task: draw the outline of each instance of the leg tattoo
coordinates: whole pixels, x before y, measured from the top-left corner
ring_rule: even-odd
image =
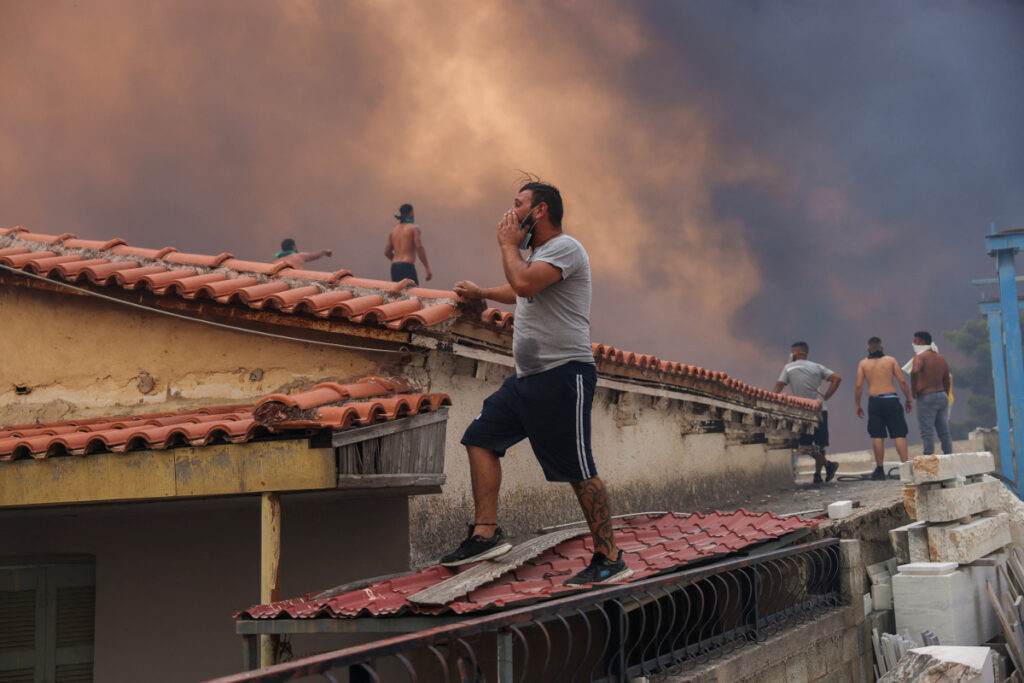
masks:
[[[609,501],[606,492],[600,479],[595,477],[590,479],[571,483],[593,537],[595,550],[612,559],[616,559],[618,555],[613,536]]]

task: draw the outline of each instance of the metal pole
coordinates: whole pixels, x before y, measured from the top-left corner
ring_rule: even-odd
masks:
[[[280,552],[280,495],[276,493],[264,493],[261,497],[261,552],[260,575],[260,595],[261,605],[278,601],[280,597],[280,578],[279,574]],[[276,654],[279,638],[277,634],[260,635],[260,667],[267,667],[276,663]]]
[[[1024,428],[1024,356],[1022,348],[1014,258],[1015,249],[1000,249],[997,254],[997,264],[1000,283],[1000,294],[1003,328],[1003,342],[1005,349],[1005,361],[1009,394],[1009,411],[1010,423],[1013,430],[1014,468],[1011,473],[1003,472],[1015,481],[1020,482],[1018,468],[1019,459],[1015,449],[1018,442],[1016,431],[1017,426]]]
[[[986,314],[990,335],[990,345],[996,409],[999,428],[1000,473],[1009,479],[1013,479],[1014,467],[1014,456],[1010,431],[1009,406],[1007,391],[1007,380],[1002,341],[1002,317],[997,303],[982,303],[982,311]],[[1020,494],[1015,479],[1015,493]]]
[[[257,635],[251,634],[242,635],[243,645],[243,671],[250,671],[259,668],[259,640]]]
[[[514,677],[513,654],[514,646],[513,635],[510,630],[504,629],[496,632],[497,644],[498,678],[498,683],[514,683]]]

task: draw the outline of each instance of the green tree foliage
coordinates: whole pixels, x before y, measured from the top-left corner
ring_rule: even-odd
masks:
[[[968,320],[959,330],[947,331],[943,335],[950,340],[957,349],[973,361],[973,365],[961,367],[951,366],[954,384],[954,397],[957,402],[966,401],[968,419],[951,423],[951,429],[954,439],[966,439],[969,431],[979,426],[986,427],[995,426],[997,421],[988,324],[982,320]],[[964,390],[971,393],[965,396]]]

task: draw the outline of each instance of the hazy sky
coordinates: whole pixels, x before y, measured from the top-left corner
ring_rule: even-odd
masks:
[[[325,269],[347,268],[363,276],[387,277],[384,239],[401,202],[414,203],[438,286],[464,278],[497,284],[501,267],[493,229],[514,193],[521,168],[559,185],[566,200],[565,228],[591,252],[594,278],[593,340],[719,370],[770,389],[794,339],[846,379],[832,405],[834,444],[841,448],[863,447],[868,439],[852,408],[854,371],[867,337],[877,333],[905,361],[914,329],[948,330],[977,314],[977,292],[968,281],[994,272],[982,238],[993,220],[999,229],[1024,228],[1024,2],[738,2],[341,2],[94,1],[29,3],[0,0],[0,225],[95,238],[123,237],[133,244],[269,259],[287,235],[306,249],[333,248]]]

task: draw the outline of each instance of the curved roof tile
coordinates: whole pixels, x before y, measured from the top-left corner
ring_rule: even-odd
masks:
[[[422,412],[432,412],[452,402],[446,394],[421,394],[412,383],[400,378],[386,380],[375,376],[346,384],[327,382],[319,384],[307,391],[292,395],[274,394],[263,398],[254,406],[206,407],[182,412],[84,419],[45,424],[0,427],[0,461],[86,454],[105,451],[118,452],[146,449],[164,449],[180,445],[200,446],[218,442],[242,443],[273,433],[327,429],[338,430],[395,419]]]
[[[223,305],[275,310],[281,313],[343,319],[356,323],[402,330],[442,326],[461,315],[460,300],[454,291],[416,287],[412,279],[395,282],[356,277],[345,268],[331,272],[292,268],[286,261],[258,262],[238,259],[228,252],[214,255],[182,252],[173,247],[154,249],[133,246],[118,238],[103,240],[81,239],[72,234],[50,235],[28,232],[24,227],[0,228],[0,264],[56,279],[131,290],[148,290],[157,295],[179,297],[186,300],[209,299]]]

